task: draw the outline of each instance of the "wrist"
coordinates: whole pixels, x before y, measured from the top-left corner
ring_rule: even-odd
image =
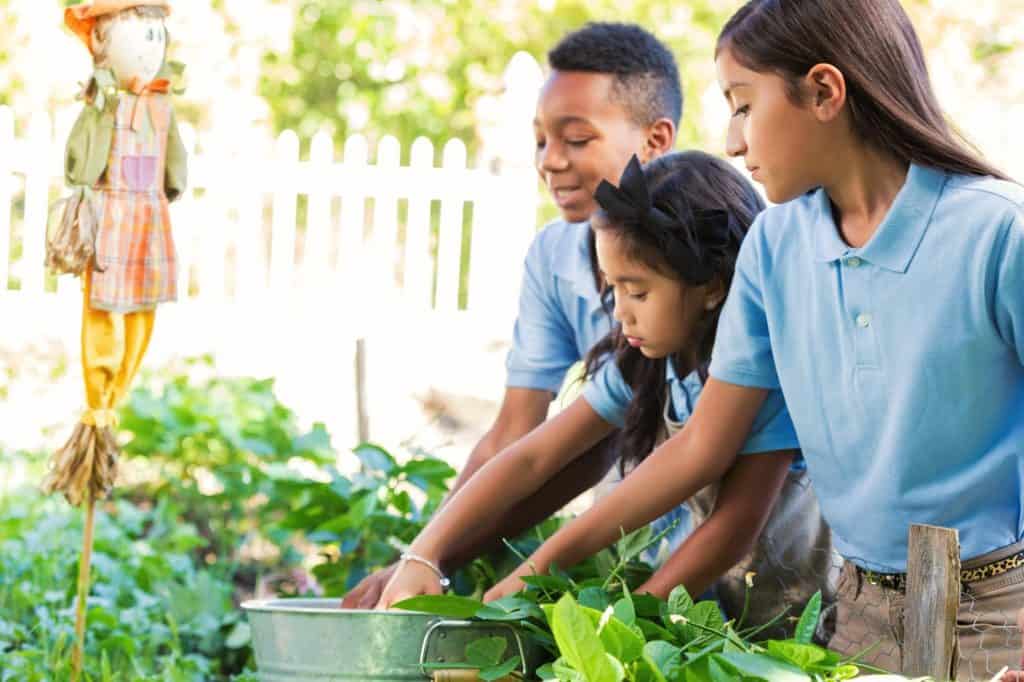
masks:
[[[442,590],[447,589],[450,585],[450,580],[440,567],[437,562],[427,557],[414,552],[408,551],[401,554],[399,561],[399,566],[410,564],[415,564],[430,571],[438,580]]]

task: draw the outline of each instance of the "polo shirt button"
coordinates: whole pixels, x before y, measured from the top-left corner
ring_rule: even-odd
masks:
[[[866,328],[870,326],[872,320],[872,316],[866,313],[862,313],[857,316],[856,321],[857,325],[862,328]]]
[[[847,259],[846,262],[847,266],[852,268],[856,268],[860,266],[863,262],[859,257],[854,256]]]

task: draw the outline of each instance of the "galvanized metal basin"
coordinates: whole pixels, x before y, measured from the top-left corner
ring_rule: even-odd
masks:
[[[517,630],[508,624],[475,622],[445,619],[434,615],[399,611],[374,611],[339,609],[337,599],[276,599],[248,601],[241,605],[248,615],[259,676],[262,682],[336,682],[356,680],[434,680],[433,663],[464,663],[465,646],[478,638],[500,636],[508,640],[507,655],[519,654],[523,661],[522,675],[529,677],[542,660],[543,652]]]

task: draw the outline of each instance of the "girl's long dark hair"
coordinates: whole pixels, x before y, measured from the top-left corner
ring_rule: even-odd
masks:
[[[704,258],[704,264],[713,266],[714,274],[726,291],[730,285],[740,244],[754,218],[764,207],[764,202],[749,182],[727,162],[703,152],[688,151],[669,154],[653,161],[644,168],[643,173],[652,205],[663,214],[677,218],[666,227],[673,232],[672,237],[696,246],[699,252],[710,243],[715,243],[714,255]],[[681,379],[696,369],[705,381],[721,305],[705,314],[695,348],[686,349],[668,358],[650,359],[628,344],[619,325],[591,349],[585,359],[585,375],[590,378],[604,362],[614,361],[634,393],[617,443],[621,471],[643,460],[653,448],[661,428],[666,395],[666,362],[674,362],[677,374]],[[687,284],[702,284],[691,260],[678,256],[644,225],[637,221],[611,219],[607,211],[600,210],[592,217],[591,224],[595,231],[615,233],[630,258]],[[694,216],[703,212],[724,212],[728,219],[695,224]],[[611,314],[611,292],[606,288],[602,296],[605,309]]]
[[[949,124],[935,96],[918,36],[899,0],[750,0],[731,17],[718,36],[716,56],[726,49],[740,64],[756,72],[777,74],[787,81],[790,98],[798,104],[803,100],[799,82],[817,63],[829,63],[844,73],[847,89],[847,100],[855,133],[865,142],[904,161],[959,174],[1008,178],[976,153]]]

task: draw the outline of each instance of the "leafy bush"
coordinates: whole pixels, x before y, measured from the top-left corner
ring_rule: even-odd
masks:
[[[322,484],[281,476],[275,482],[274,500],[287,506],[287,513],[280,522],[280,528],[306,532],[309,541],[323,546],[322,554],[326,561],[313,570],[326,594],[340,596],[370,572],[392,562],[398,553],[395,543],[410,543],[436,509],[447,489],[446,483],[456,473],[447,463],[433,458],[421,456],[399,465],[391,454],[376,445],[364,444],[354,450],[362,465],[361,471],[348,478],[335,470],[329,472],[330,481]]]
[[[326,593],[339,595],[369,571],[392,561],[398,543],[410,541],[437,507],[454,472],[446,463],[422,454],[402,464],[381,448],[365,444],[354,451],[359,470],[347,477],[336,468],[337,455],[322,424],[301,432],[294,413],[274,396],[272,381],[214,376],[211,358],[204,357],[144,378],[121,411],[124,474],[111,500],[98,507],[89,604],[86,670],[88,679],[167,680],[248,679],[244,668],[251,663],[248,623],[236,604],[252,594],[261,575],[302,573],[302,563],[315,553],[327,558],[314,570]],[[74,603],[83,516],[59,498],[43,499],[34,491],[21,491],[0,506],[0,681],[68,679],[73,635]],[[316,586],[300,585],[280,585],[284,593],[299,594]],[[269,545],[274,550],[256,558],[246,547]],[[30,467],[34,476],[44,457],[34,457]]]
[[[209,550],[220,560],[234,560],[242,543],[256,534],[273,531],[273,506],[267,504],[276,495],[275,482],[281,477],[295,477],[287,465],[296,461],[321,469],[333,464],[337,455],[331,450],[329,435],[320,423],[302,434],[297,427],[295,414],[274,396],[272,380],[218,377],[212,374],[212,359],[205,357],[188,361],[184,369],[169,376],[151,375],[132,392],[121,412],[121,429],[130,435],[122,450],[141,480],[121,489],[121,494],[138,499],[166,499],[210,541]],[[274,543],[287,549],[287,538],[277,534]],[[285,561],[301,558],[293,553]]]
[[[115,500],[97,509],[92,567],[94,581],[87,608],[86,677],[92,680],[145,680],[179,682],[220,679],[242,671],[251,658],[248,625],[232,603],[232,586],[221,567],[204,568],[193,559],[194,550],[207,544],[192,525],[182,522],[165,503],[150,509]],[[26,682],[70,678],[76,580],[82,533],[82,513],[56,498],[45,499],[30,492],[0,503],[0,549],[0,680]]]

